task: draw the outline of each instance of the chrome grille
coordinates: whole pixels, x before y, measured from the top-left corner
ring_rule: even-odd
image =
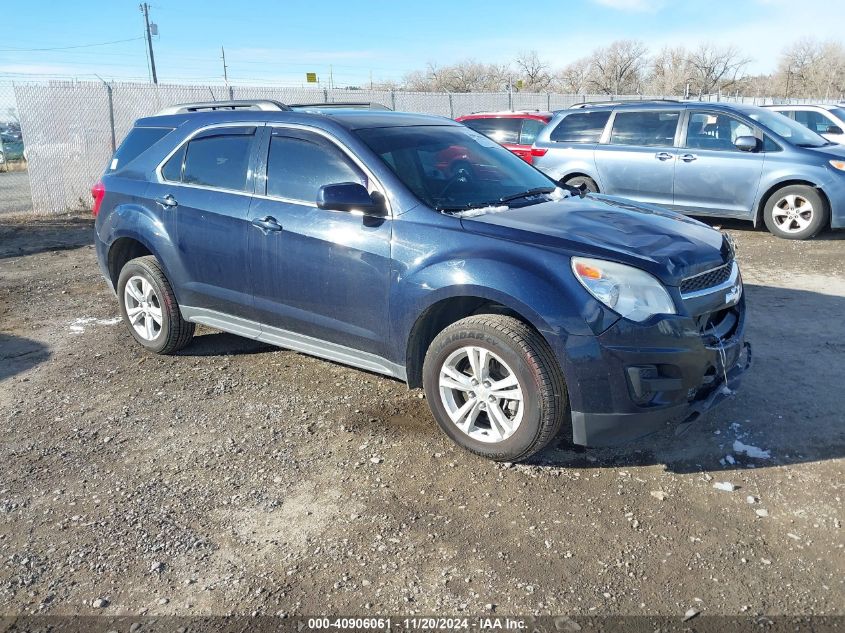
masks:
[[[681,283],[680,290],[683,295],[701,291],[725,283],[730,277],[733,265],[732,261],[722,266],[715,268],[685,279]]]

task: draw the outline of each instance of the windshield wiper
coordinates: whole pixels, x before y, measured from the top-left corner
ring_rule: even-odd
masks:
[[[500,201],[493,201],[489,202],[469,203],[463,205],[443,206],[439,205],[434,208],[440,212],[455,212],[494,206],[500,204]]]
[[[519,193],[501,197],[498,202],[503,203],[515,200],[539,195],[551,193],[555,191],[555,187],[538,187]]]

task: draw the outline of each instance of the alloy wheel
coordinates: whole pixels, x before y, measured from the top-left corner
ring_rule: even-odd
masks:
[[[130,324],[138,335],[146,341],[153,341],[161,335],[163,319],[160,300],[153,285],[145,278],[139,275],[134,275],[127,281],[124,292],[124,300],[126,312]]]
[[[449,417],[459,430],[474,440],[489,443],[501,442],[512,436],[519,426],[524,412],[524,397],[523,390],[515,373],[497,354],[478,346],[466,346],[453,351],[442,364],[439,376],[439,391],[442,402]]]
[[[772,217],[777,228],[786,233],[797,233],[804,230],[809,226],[813,219],[814,209],[812,203],[804,197],[794,194],[789,194],[782,197],[774,206],[772,212]]]

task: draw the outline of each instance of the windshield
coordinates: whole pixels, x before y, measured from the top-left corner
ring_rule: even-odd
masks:
[[[435,209],[449,211],[489,206],[521,199],[524,204],[527,198],[554,191],[556,183],[501,146],[481,134],[463,126],[407,126],[402,127],[360,129],[355,132],[391,169],[416,196]]]
[[[765,126],[785,140],[801,147],[820,147],[830,144],[826,139],[784,115],[775,111],[760,109],[748,114],[749,117]]]

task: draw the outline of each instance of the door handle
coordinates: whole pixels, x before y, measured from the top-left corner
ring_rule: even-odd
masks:
[[[178,206],[177,200],[170,194],[167,194],[162,197],[156,197],[155,202],[164,209],[172,208]]]
[[[251,221],[252,225],[260,229],[265,235],[270,232],[277,232],[282,231],[283,227],[278,223],[276,219],[271,216],[266,216],[263,218],[257,218]]]
[[[660,152],[656,154],[655,155],[656,158],[662,161],[664,161],[668,160],[672,158],[672,154],[671,154],[667,152]]]
[[[688,163],[697,160],[697,156],[693,154],[685,154],[681,156],[680,157],[681,160]]]

